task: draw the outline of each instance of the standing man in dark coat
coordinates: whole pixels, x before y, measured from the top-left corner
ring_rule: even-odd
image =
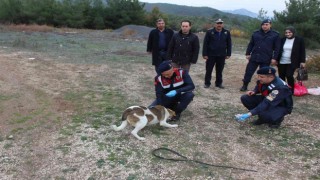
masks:
[[[158,19],[156,23],[157,28],[152,30],[149,34],[147,45],[147,51],[148,53],[152,53],[152,65],[156,66],[155,67],[156,72],[158,68],[158,67],[163,61],[167,60],[167,53],[168,45],[174,33],[174,31],[168,28],[165,28],[165,23],[163,19]]]
[[[199,40],[198,36],[191,32],[190,33],[191,27],[191,22],[188,20],[183,20],[181,23],[181,30],[173,36],[169,44],[168,53],[168,59],[172,61],[172,65],[176,68],[182,68],[186,70],[190,70],[191,63],[192,64],[196,64],[196,63],[198,59],[200,46],[199,44]]]
[[[204,38],[202,55],[206,62],[206,72],[205,77],[204,88],[209,88],[211,84],[212,72],[215,65],[216,65],[216,77],[215,86],[222,89],[224,88],[222,84],[223,81],[222,74],[224,68],[225,62],[225,60],[230,58],[231,54],[232,45],[231,40],[231,36],[229,31],[223,28],[223,22],[221,19],[217,19],[215,22],[214,28],[207,31],[205,36]]]
[[[277,61],[280,49],[280,40],[279,33],[271,29],[271,20],[267,19],[262,21],[261,25],[261,29],[254,32],[248,45],[246,52],[246,59],[248,59],[248,63],[246,67],[245,74],[243,80],[243,85],[239,91],[246,91],[249,83],[254,73],[258,67],[260,68],[272,65],[277,65]]]

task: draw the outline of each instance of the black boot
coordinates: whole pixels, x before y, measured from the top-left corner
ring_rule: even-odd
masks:
[[[284,119],[284,117],[281,118],[269,124],[269,127],[275,129],[279,128],[281,124]]]
[[[242,87],[241,87],[240,91],[247,91],[248,89],[247,88],[249,83],[248,82],[244,82]]]

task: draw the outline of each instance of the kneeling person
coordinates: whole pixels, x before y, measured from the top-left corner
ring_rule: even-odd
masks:
[[[259,125],[267,123],[272,128],[278,128],[283,120],[284,120],[284,116],[291,113],[293,106],[292,93],[289,87],[285,82],[275,75],[276,70],[271,67],[264,67],[257,70],[258,78],[257,85],[253,91],[249,91],[244,95],[241,96],[241,101],[244,106],[249,110],[249,113],[236,115],[237,121],[244,121],[251,116],[258,115],[258,119],[252,123],[255,125]]]
[[[179,120],[181,114],[187,107],[193,99],[194,93],[192,92],[195,88],[194,84],[187,70],[180,69],[172,67],[171,61],[164,61],[159,65],[158,70],[158,74],[155,78],[155,82],[156,100],[149,106],[162,105],[168,108],[174,110],[177,115],[171,119],[173,120]]]

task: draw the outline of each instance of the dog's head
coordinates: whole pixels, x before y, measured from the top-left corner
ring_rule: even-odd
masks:
[[[176,115],[175,111],[171,110],[172,109],[167,108],[167,110],[169,113],[169,118],[172,118],[173,116],[177,116]]]
[[[155,108],[161,112],[161,116],[168,119],[169,118],[171,118],[177,114],[172,110],[168,108],[163,107],[165,106],[160,105],[157,105],[153,107]]]

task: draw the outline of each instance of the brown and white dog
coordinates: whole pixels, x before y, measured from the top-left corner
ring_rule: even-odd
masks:
[[[129,107],[123,112],[122,117],[122,122],[120,126],[118,128],[116,125],[112,125],[112,128],[116,131],[122,130],[126,127],[128,123],[136,128],[130,133],[140,140],[145,140],[145,138],[139,136],[137,133],[147,125],[150,125],[155,124],[160,122],[160,125],[166,127],[178,127],[178,125],[176,124],[168,124],[166,121],[170,118],[174,116],[175,116],[175,112],[160,105],[156,105],[156,106],[149,108],[142,106],[133,106]]]

